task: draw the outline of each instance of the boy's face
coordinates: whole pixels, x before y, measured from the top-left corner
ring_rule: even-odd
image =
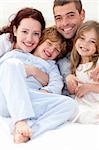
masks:
[[[73,38],[78,28],[83,21],[85,17],[85,14],[83,9],[80,14],[78,10],[77,10],[74,2],[72,2],[67,4],[66,4],[62,6],[55,6],[54,9],[54,16],[57,29],[64,37],[64,38],[69,39]]]
[[[14,36],[16,36],[16,41],[15,48],[20,49],[27,52],[31,52],[34,48],[35,49],[39,42],[41,34],[41,26],[40,22],[31,18],[26,18],[22,20],[21,20],[20,24],[17,29],[16,29],[15,25],[13,29],[14,31]]]
[[[42,43],[42,44],[37,47],[34,53],[34,55],[39,57],[45,60],[52,60],[56,59],[58,55],[59,55],[61,50],[60,49],[60,43],[58,42],[52,42],[48,39],[46,40]]]

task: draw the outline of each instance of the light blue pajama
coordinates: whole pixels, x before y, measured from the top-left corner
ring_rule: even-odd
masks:
[[[66,96],[59,95],[61,92],[62,84],[62,80],[54,61],[45,61],[38,57],[36,57],[28,53],[23,53],[15,51],[11,51],[13,52],[9,52],[3,56],[0,60],[0,102],[0,115],[1,115],[5,117],[11,117],[13,122],[13,124],[20,120],[27,119],[29,124],[31,127],[33,131],[33,137],[35,137],[39,135],[48,130],[54,129],[67,121],[69,121],[73,119],[77,113],[78,111],[78,107],[76,103],[73,99]],[[42,86],[39,81],[38,81],[32,76],[31,76],[27,78],[24,66],[24,62],[26,64],[31,64],[31,63],[49,74],[49,82],[48,86],[42,87]],[[45,89],[53,93],[44,93],[40,92],[40,89]],[[36,64],[33,64],[33,58],[35,63]],[[41,68],[40,67],[41,64]]]

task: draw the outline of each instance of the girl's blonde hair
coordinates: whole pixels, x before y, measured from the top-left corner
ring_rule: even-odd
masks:
[[[45,41],[48,39],[52,42],[59,42],[60,46],[60,53],[57,57],[56,60],[57,60],[64,57],[66,54],[67,53],[66,48],[66,41],[64,37],[58,32],[55,26],[51,26],[53,27],[49,27],[45,29],[42,33],[42,36],[40,41],[39,44],[40,45]]]
[[[99,23],[95,21],[88,21],[84,23],[79,27],[79,28],[77,32],[74,40],[74,44],[73,49],[71,53],[71,70],[74,75],[76,71],[76,69],[80,63],[81,61],[81,57],[77,51],[75,47],[75,44],[77,40],[84,32],[89,31],[92,29],[94,29],[96,33],[97,38],[96,41],[96,50],[95,54],[93,54],[90,58],[90,62],[94,62],[93,63],[90,69],[94,68],[96,65],[96,63],[99,57]]]

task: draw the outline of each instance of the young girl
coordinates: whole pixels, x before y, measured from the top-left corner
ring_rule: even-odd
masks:
[[[56,64],[54,60],[57,60],[65,54],[66,45],[65,41],[62,37],[53,26],[44,31],[39,45],[33,53],[34,54],[30,54],[31,50],[30,47],[26,48],[23,45],[24,42],[21,43],[20,31],[15,28],[14,30],[14,34],[17,40],[16,45],[17,45],[17,49],[7,53],[0,60],[0,76],[1,82],[0,86],[1,90],[1,100],[2,104],[0,110],[2,110],[1,115],[7,117],[11,117],[13,125],[14,131],[13,129],[14,141],[16,143],[20,143],[28,141],[30,138],[35,137],[39,135],[48,130],[54,129],[60,125],[74,118],[78,111],[76,103],[74,100],[68,97],[60,95],[63,86],[62,79],[60,75]],[[49,81],[48,85],[44,87],[39,81],[35,79],[35,75],[32,69],[32,65],[34,65],[42,70],[49,75]],[[27,44],[25,45],[31,46],[31,44]],[[27,29],[26,27],[25,25],[25,29]]]
[[[79,105],[79,114],[77,120],[78,122],[83,123],[92,123],[99,124],[99,82],[93,81],[94,80],[90,78],[91,71],[95,69],[93,68],[98,68],[99,64],[99,23],[95,21],[88,21],[81,25],[81,26],[78,30],[75,39],[74,46],[73,50],[71,54],[72,72],[75,76],[76,74],[76,79],[77,85],[75,86],[75,90],[74,92],[76,96],[75,98],[77,101]]]

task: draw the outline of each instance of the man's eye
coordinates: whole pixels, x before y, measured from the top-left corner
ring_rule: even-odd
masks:
[[[22,31],[23,33],[27,33],[27,31]]]
[[[91,43],[96,44],[96,42],[95,41],[91,41]]]
[[[62,19],[60,17],[56,17],[55,20],[57,21]]]

